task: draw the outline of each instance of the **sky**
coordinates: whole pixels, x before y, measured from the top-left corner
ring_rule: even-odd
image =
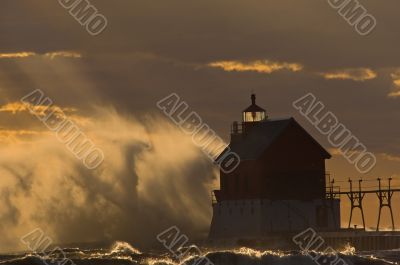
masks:
[[[347,178],[364,178],[367,187],[377,185],[371,180],[392,176],[400,186],[400,62],[398,25],[400,21],[398,0],[365,0],[360,2],[378,22],[370,34],[362,36],[325,0],[181,1],[95,0],[89,1],[108,22],[104,31],[94,37],[57,1],[1,0],[0,21],[0,231],[0,252],[23,248],[19,238],[38,226],[59,243],[125,240],[139,246],[147,246],[155,239],[155,235],[174,223],[196,239],[207,232],[211,214],[210,189],[218,187],[218,174],[211,162],[156,106],[157,101],[175,92],[222,138],[228,142],[230,123],[241,118],[241,111],[250,104],[250,93],[257,93],[257,104],[265,108],[270,118],[293,117],[333,155],[326,168],[345,189]],[[36,89],[41,90],[104,151],[105,161],[99,169],[89,170],[66,149],[49,130],[20,103],[20,99]],[[308,93],[313,93],[378,159],[372,172],[361,174],[336,151],[316,128],[292,106],[292,102]],[[372,197],[367,199],[365,206],[368,227],[376,225],[377,200]],[[348,205],[345,201],[342,208],[343,224],[347,223]],[[400,212],[400,204],[395,201],[395,216]],[[383,226],[388,226],[388,217],[384,211]],[[361,219],[357,215],[354,223],[359,224]]]

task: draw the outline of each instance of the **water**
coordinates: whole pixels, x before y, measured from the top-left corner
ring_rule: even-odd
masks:
[[[163,252],[162,251],[143,253],[137,249],[125,242],[116,242],[109,248],[88,249],[72,248],[63,248],[63,254],[67,258],[57,260],[57,254],[48,253],[44,255],[32,253],[24,253],[0,255],[0,265],[92,265],[192,265],[199,261],[199,256],[195,256],[191,253],[179,260],[167,251]],[[318,263],[310,258],[307,254],[299,251],[282,251],[258,250],[247,248],[217,250],[203,249],[203,258],[207,257],[212,264],[205,264],[208,262],[201,262],[200,265],[299,265],[318,265]],[[338,253],[339,257],[346,262],[344,265],[391,264],[398,264],[400,261],[400,249],[394,250],[367,252],[345,251]],[[318,256],[319,265],[333,265],[334,256],[323,253],[313,253],[312,256]]]

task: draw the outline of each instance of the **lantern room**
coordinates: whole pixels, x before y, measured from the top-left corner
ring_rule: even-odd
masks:
[[[247,108],[243,111],[243,122],[258,122],[267,119],[266,112],[266,110],[256,105],[256,98],[255,94],[252,94],[251,97],[252,105]]]

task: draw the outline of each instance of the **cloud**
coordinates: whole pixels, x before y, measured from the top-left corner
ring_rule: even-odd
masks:
[[[73,51],[60,51],[48,52],[43,54],[39,54],[34,52],[24,51],[20,52],[12,53],[0,53],[0,59],[18,59],[32,57],[41,57],[49,59],[54,59],[58,57],[65,58],[72,58],[76,59],[78,58],[82,58],[82,56],[80,53]]]
[[[77,108],[67,107],[62,107],[54,105],[49,106],[41,105],[34,105],[26,103],[17,102],[13,102],[0,106],[0,112],[7,113],[11,113],[9,114],[15,115],[19,113],[30,113],[31,111],[36,115],[41,116],[39,117],[44,117],[48,115],[52,112],[60,117],[65,117],[69,120],[73,121],[80,125],[86,125],[92,122],[90,117],[84,116],[77,114],[78,110]]]
[[[374,71],[368,68],[350,68],[346,69],[343,69],[320,73],[320,75],[329,80],[332,79],[348,80],[359,81],[363,81],[373,79],[377,77],[377,73]]]
[[[395,92],[390,92],[388,96],[391,97],[395,98],[396,97],[400,97],[400,91],[393,91]]]
[[[299,71],[303,69],[303,65],[296,63],[280,62],[265,60],[258,60],[247,62],[238,61],[234,60],[228,60],[224,61],[217,61],[209,63],[208,66],[215,68],[220,68],[228,72],[236,71],[237,72],[242,72],[251,71],[261,73],[265,73],[269,74],[273,72],[283,70],[288,70],[294,72]]]
[[[0,59],[5,59],[20,58],[24,58],[33,56],[37,55],[33,52],[19,52],[17,53],[0,53]]]
[[[393,83],[392,91],[390,92],[388,96],[391,97],[395,98],[396,97],[400,97],[400,69],[398,70],[396,70],[393,74],[392,72],[391,76]]]
[[[0,129],[0,143],[9,144],[15,144],[30,141],[31,138],[35,136],[41,135],[48,134],[48,132],[37,131],[31,130],[16,130]]]
[[[57,57],[72,58],[82,58],[82,55],[79,53],[71,51],[59,51],[55,52],[52,52],[46,53],[42,56],[52,59],[53,59]]]
[[[377,156],[382,159],[387,161],[400,162],[400,156],[388,153],[380,152],[382,153],[376,153]],[[329,153],[334,156],[339,156],[343,155],[342,151],[338,148],[328,148]],[[360,152],[358,151],[354,151],[354,154],[360,154]]]
[[[388,161],[399,162],[400,162],[400,156],[398,156],[386,153],[380,153],[379,156],[383,159]]]
[[[13,103],[8,103],[2,106],[0,106],[0,112],[8,112],[14,114],[21,112],[28,112],[31,110],[40,116],[44,116],[47,115],[49,110],[61,113],[62,112],[75,112],[78,110],[75,108],[67,108],[69,107],[62,108],[58,106],[54,105],[49,106],[41,105],[34,105],[29,103],[15,102],[11,102]]]

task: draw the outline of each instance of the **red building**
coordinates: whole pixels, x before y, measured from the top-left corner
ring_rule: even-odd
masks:
[[[300,230],[306,227],[315,227],[320,229],[331,230],[340,229],[340,200],[327,200],[325,196],[325,160],[332,156],[292,118],[282,119],[269,119],[264,109],[256,105],[256,96],[251,95],[252,104],[242,112],[242,123],[233,122],[231,133],[231,141],[226,150],[221,153],[220,158],[228,151],[236,153],[240,158],[240,165],[230,173],[220,172],[220,190],[213,191],[217,200],[213,205],[213,218],[210,233],[211,237],[241,237],[266,235],[280,231],[293,231]]]
[[[218,201],[229,200],[255,199],[288,200],[309,200],[325,198],[325,160],[331,157],[327,151],[292,118],[272,120],[267,119],[265,110],[255,104],[255,95],[252,95],[252,105],[243,111],[243,122],[241,126],[237,123],[233,123],[229,148],[234,152],[238,154],[241,160],[240,165],[232,172],[227,174],[222,171],[220,173],[220,184],[221,190],[214,192]]]

